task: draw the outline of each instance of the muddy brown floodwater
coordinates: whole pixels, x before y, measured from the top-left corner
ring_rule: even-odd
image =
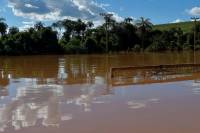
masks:
[[[111,67],[137,66],[148,65],[174,64],[194,63],[194,57],[192,53],[146,53],[144,54],[105,55],[77,55],[31,56],[9,57],[0,57],[0,132],[7,133],[99,133],[196,133],[200,132],[200,77],[196,76],[188,79],[186,74],[180,76],[186,76],[180,80],[175,80],[176,75],[170,74],[169,78],[175,78],[166,82],[143,83],[123,85],[124,82],[120,82],[120,86],[113,86],[111,81]],[[199,63],[200,54],[197,52],[195,62]],[[154,81],[158,79],[156,73],[152,77]],[[134,77],[132,81],[136,82],[138,77]],[[159,78],[165,79],[158,74]],[[142,71],[136,74],[141,75]]]

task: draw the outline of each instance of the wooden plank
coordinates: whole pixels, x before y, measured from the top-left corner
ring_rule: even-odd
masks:
[[[111,81],[112,86],[119,86],[134,85],[147,84],[162,83],[176,82],[181,81],[193,80],[198,79],[200,78],[200,72],[196,73],[191,73],[191,75],[189,75],[183,76],[185,75],[178,77],[171,78],[165,79],[143,79],[140,81],[134,82],[132,81],[132,77],[127,77],[122,79],[122,83],[118,82],[119,80],[114,78],[113,80],[112,78],[112,83]]]
[[[124,76],[126,77],[131,75],[127,75],[126,76],[127,72],[131,74],[132,72],[130,71],[139,71],[137,70],[146,71],[158,71],[163,72],[164,76],[166,74],[168,75],[170,71],[174,72],[176,72],[173,74],[180,73],[180,71],[189,71],[190,73],[199,72],[200,72],[200,64],[175,64],[171,65],[161,65],[145,66],[135,66],[123,67],[119,67],[111,68],[111,72],[110,75],[111,73],[110,77],[112,81],[114,77]],[[165,70],[166,72],[168,68],[169,72],[165,73]],[[174,71],[173,69],[174,69],[176,70]],[[171,68],[172,70],[170,70]],[[124,74],[123,72],[124,70]]]
[[[115,67],[111,68],[111,72],[117,70],[128,70],[133,69],[131,70],[142,69],[140,70],[145,69],[157,69],[172,68],[187,67],[193,67],[191,68],[196,67],[200,67],[200,64],[171,64],[173,65],[170,64],[168,65],[159,65],[145,66],[135,66],[121,67]]]

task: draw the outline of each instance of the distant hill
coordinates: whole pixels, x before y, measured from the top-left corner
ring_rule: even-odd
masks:
[[[192,22],[182,22],[178,23],[172,23],[166,24],[154,25],[153,28],[156,29],[163,31],[163,30],[167,30],[172,28],[179,27],[185,32],[190,32],[192,30],[194,23]]]

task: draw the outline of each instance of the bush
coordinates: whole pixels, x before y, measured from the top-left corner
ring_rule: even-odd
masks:
[[[134,47],[132,49],[132,51],[137,52],[139,52],[141,48],[139,44],[138,44],[134,45]]]
[[[165,45],[160,41],[154,41],[150,46],[146,48],[146,51],[152,52],[159,51],[163,51],[167,49]]]
[[[103,48],[99,45],[97,43],[94,39],[90,38],[87,38],[83,45],[84,45],[84,46],[87,50],[88,53],[99,53],[103,52]]]
[[[76,38],[71,39],[67,44],[67,42],[63,40],[62,42],[61,40],[61,45],[63,49],[64,53],[69,54],[78,54],[85,53],[86,49],[82,46],[80,40]]]

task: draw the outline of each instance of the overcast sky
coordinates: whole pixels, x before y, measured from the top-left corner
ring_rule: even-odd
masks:
[[[6,18],[7,23],[11,26],[15,25],[21,28],[25,28],[31,26],[36,21],[42,21],[48,25],[49,24],[54,21],[67,18],[70,19],[75,19],[80,18],[86,20],[91,20],[98,24],[102,22],[102,18],[99,15],[99,13],[104,12],[110,12],[114,14],[115,19],[119,21],[126,17],[130,17],[137,18],[143,16],[150,19],[155,24],[185,21],[189,20],[191,16],[200,16],[200,0],[0,0],[0,16]]]

